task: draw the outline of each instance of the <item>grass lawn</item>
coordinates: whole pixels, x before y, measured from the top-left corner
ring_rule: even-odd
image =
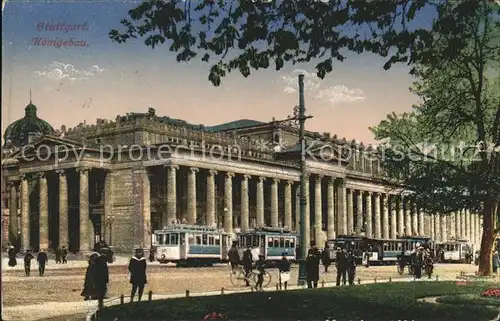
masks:
[[[459,294],[481,294],[489,285],[481,283],[458,285],[454,282],[410,282],[408,283],[385,283],[348,287],[298,290],[291,291],[232,294],[218,296],[163,300],[128,304],[106,308],[101,313],[101,320],[119,321],[132,320],[201,320],[208,313],[215,312],[224,314],[230,320],[315,320],[390,321],[404,320],[427,321],[435,320],[466,321],[485,321],[493,319],[499,312],[480,306],[438,304],[418,302],[418,298]]]
[[[454,295],[451,295],[438,298],[436,301],[440,303],[460,305],[493,306],[500,306],[500,301],[499,299],[483,297],[479,294],[458,294]]]

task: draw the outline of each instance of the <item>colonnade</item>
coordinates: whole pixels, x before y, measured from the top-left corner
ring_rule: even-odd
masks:
[[[307,181],[305,224],[308,233],[304,236],[308,245],[313,238],[321,248],[325,240],[348,234],[363,235],[370,238],[394,239],[400,236],[429,236],[440,243],[454,238],[467,239],[476,244],[480,243],[481,220],[479,216],[465,210],[448,215],[426,214],[415,206],[410,197],[391,194],[374,190],[370,191],[356,188],[343,178],[319,175],[311,173]],[[293,197],[293,185],[300,185],[296,181],[260,176],[252,176],[244,173],[222,172],[206,168],[206,176],[205,225],[212,226],[221,223],[226,232],[232,233],[237,226],[243,231],[255,226],[250,222],[250,199],[255,199],[255,225],[262,228],[268,221],[271,227],[285,227],[292,230],[299,230],[300,219],[298,193]],[[38,173],[34,176],[24,176],[20,181],[9,183],[10,193],[11,233],[18,231],[17,222],[18,191],[20,200],[20,224],[21,248],[26,249],[30,244],[30,228],[37,228],[30,223],[29,179],[36,179],[39,185],[39,248],[49,248],[49,226],[48,187],[46,173]],[[180,195],[176,184],[178,179],[187,179],[187,198],[186,219],[188,224],[197,224],[199,220],[197,193],[197,177],[200,168],[190,167],[186,178],[178,178],[179,165],[169,165],[165,167],[166,183],[166,209],[162,219],[167,225],[179,219],[177,203]],[[91,242],[90,229],[92,225],[89,216],[89,168],[78,168],[79,182],[79,239],[81,252],[90,250]],[[59,217],[59,246],[68,246],[68,182],[65,170],[57,170],[59,189],[58,207]],[[216,185],[216,175],[224,175],[224,210],[222,222],[217,223]],[[236,177],[241,180],[239,226],[234,224],[233,197],[233,181]],[[112,184],[106,177],[105,190],[105,214],[121,215],[108,205],[112,197]],[[270,204],[265,204],[265,180],[270,180]],[[150,201],[143,203],[142,215],[146,218],[150,210]],[[151,216],[143,221],[145,231],[150,230]],[[249,181],[256,183],[255,194],[250,193]],[[140,195],[150,198],[150,187],[148,182],[147,191]],[[270,209],[270,220],[265,219],[265,208]],[[282,208],[278,205],[280,194],[284,196]]]

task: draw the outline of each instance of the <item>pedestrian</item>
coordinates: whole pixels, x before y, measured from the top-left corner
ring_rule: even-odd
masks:
[[[151,263],[155,261],[155,252],[156,250],[154,246],[151,246],[149,253],[149,260]]]
[[[243,254],[242,263],[245,274],[245,282],[247,287],[250,286],[248,279],[248,277],[253,267],[253,260],[252,247],[250,246],[249,245]]]
[[[228,252],[228,259],[231,267],[231,271],[234,273],[232,274],[236,273],[236,269],[238,268],[240,261],[240,257],[236,246],[236,242],[233,242],[231,247]]]
[[[143,257],[144,253],[143,249],[137,248],[135,251],[135,255],[131,259],[128,268],[130,275],[130,282],[132,285],[131,297],[130,302],[132,302],[136,292],[138,289],[138,301],[141,301],[145,285],[147,284],[146,273],[147,263],[145,258]]]
[[[24,259],[24,264],[25,274],[28,278],[30,276],[31,264],[31,260],[34,258],[31,252],[32,251],[28,249],[25,254]]]
[[[336,256],[336,268],[337,270],[336,285],[339,286],[341,285],[341,278],[342,280],[342,284],[346,286],[347,268],[347,261],[346,252],[342,249],[339,247],[337,247]]]
[[[288,259],[287,258],[287,252],[282,253],[282,258],[278,265],[279,271],[280,290],[282,289],[282,285],[284,285],[284,289],[287,290],[287,285],[290,278],[290,271],[291,265]]]
[[[346,254],[347,267],[346,267],[349,285],[354,285],[354,281],[356,273],[356,258],[353,247],[354,247],[354,243],[351,243],[351,244],[348,249]]]
[[[329,256],[328,246],[327,242],[325,242],[325,246],[322,252],[322,256],[321,259],[322,265],[323,263],[325,273],[329,272],[328,271],[328,269],[331,263]]]
[[[256,271],[257,275],[257,280],[255,288],[256,291],[263,291],[263,284],[265,272],[266,264],[264,255],[260,254],[255,266]]]
[[[9,246],[8,252],[9,262],[8,260],[8,265],[11,267],[15,267],[17,264],[16,252],[14,246]]]
[[[67,264],[67,260],[66,258],[68,254],[68,251],[65,246],[62,246],[61,251],[62,264]]]
[[[311,243],[311,247],[308,252],[306,260],[306,276],[308,288],[317,288],[318,283],[319,279],[319,267],[321,258],[321,254],[319,250],[316,246],[315,243]]]
[[[500,266],[500,258],[499,254],[497,250],[495,250],[493,254],[493,263],[492,261],[493,269],[493,273],[496,274],[498,273],[498,270]]]
[[[55,263],[57,264],[61,263],[61,251],[60,247],[57,247],[55,250]]]
[[[102,308],[107,289],[107,285],[109,281],[109,273],[107,265],[107,261],[105,257],[96,251],[94,251],[90,256],[88,261],[89,263],[86,272],[84,284],[84,287],[81,294],[84,298],[84,300],[98,300],[98,304],[99,308]]]
[[[44,275],[45,269],[48,259],[47,255],[44,250],[43,248],[41,249],[40,249],[38,254],[37,256],[37,260],[38,264],[39,276],[43,277]]]

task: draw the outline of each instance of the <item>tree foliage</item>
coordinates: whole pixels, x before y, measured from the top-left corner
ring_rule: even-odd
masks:
[[[393,113],[372,130],[376,138],[387,142],[382,148],[389,181],[400,184],[412,192],[419,207],[428,212],[444,214],[467,208],[483,216],[483,245],[493,244],[500,200],[500,17],[499,7],[486,1],[480,1],[480,8],[475,15],[459,22],[462,26],[460,34],[440,32],[434,35],[432,45],[423,51],[432,51],[432,59],[423,60],[413,68],[416,80],[411,90],[420,98],[420,103],[415,106],[412,112],[399,115]],[[458,23],[458,7],[450,12]],[[456,44],[450,56],[449,43]],[[491,252],[491,246],[482,246],[482,250]],[[485,260],[483,266],[491,264]],[[483,273],[487,274],[487,269],[483,268]]]
[[[145,1],[129,12],[129,19],[121,20],[124,31],[112,30],[109,35],[113,41],[120,43],[136,38],[143,38],[146,45],[152,48],[162,44],[168,44],[170,51],[177,53],[177,61],[182,62],[198,59],[209,64],[209,79],[215,86],[219,86],[222,78],[232,71],[237,70],[245,77],[249,76],[252,70],[265,69],[273,66],[277,71],[289,64],[316,61],[317,75],[321,78],[333,70],[333,60],[344,61],[347,51],[358,52],[372,52],[387,58],[386,69],[396,62],[415,63],[434,59],[429,50],[433,33],[459,34],[466,26],[462,23],[475,15],[480,9],[478,0],[463,0],[458,2],[446,0],[406,0],[358,1],[336,0],[323,1],[315,0],[268,0],[207,0],[198,2],[181,0],[152,0]],[[432,25],[424,26],[422,20],[423,10],[432,11],[435,15]],[[457,54],[464,45],[465,38],[447,48],[447,55]]]

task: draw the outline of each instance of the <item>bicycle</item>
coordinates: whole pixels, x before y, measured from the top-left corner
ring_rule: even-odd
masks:
[[[258,281],[259,271],[252,269],[247,276],[243,268],[240,266],[230,272],[230,279],[233,286],[238,287],[245,287],[248,282],[251,287],[255,287]],[[264,288],[268,286],[271,282],[272,277],[271,277],[270,273],[266,271],[264,275],[264,280],[262,286]]]

